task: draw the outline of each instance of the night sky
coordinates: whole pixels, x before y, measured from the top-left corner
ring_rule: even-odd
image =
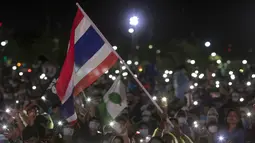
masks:
[[[128,44],[131,40],[129,33],[127,31],[129,27],[128,21],[130,16],[134,14],[138,15],[140,19],[140,24],[138,27],[139,44],[150,44],[164,46],[173,38],[188,38],[192,35],[204,41],[208,40],[212,42],[212,50],[233,55],[234,56],[238,55],[242,56],[246,54],[250,48],[255,48],[255,2],[243,0],[244,1],[233,1],[229,4],[227,1],[207,0],[200,1],[196,0],[79,0],[84,10],[90,17],[109,41],[114,45],[121,45]],[[31,2],[23,1],[16,2],[10,0],[0,5],[0,19],[5,26],[14,30],[14,36],[17,38],[23,37],[32,43],[35,37],[39,37],[43,32],[47,22],[47,15],[50,20],[50,27],[54,34],[58,35],[57,29],[63,33],[62,36],[68,37],[72,21],[75,14],[75,0],[39,0]],[[227,48],[230,43],[232,46],[232,53],[227,53]]]

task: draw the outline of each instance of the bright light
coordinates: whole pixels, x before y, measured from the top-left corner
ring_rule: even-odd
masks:
[[[192,73],[191,76],[195,78],[197,77],[197,74],[196,73]]]
[[[87,102],[91,102],[91,98],[89,96],[87,99]]]
[[[210,47],[211,43],[208,41],[206,42],[205,43],[205,47]]]
[[[243,64],[247,64],[247,60],[243,60],[242,63]]]
[[[245,84],[248,86],[252,85],[251,84],[251,82],[249,81]]]
[[[3,125],[2,127],[4,130],[7,129],[7,125]]]
[[[170,72],[167,70],[166,69],[164,73],[167,74]]]
[[[40,79],[43,79],[46,75],[43,73],[40,75]]]
[[[114,75],[112,78],[113,81],[117,79],[116,78]]]
[[[219,136],[219,140],[222,141],[224,140],[224,137],[223,136]]]
[[[128,75],[128,74],[129,73],[126,72],[122,73],[122,77],[123,75],[124,77]]]
[[[198,83],[194,83],[194,86],[197,87],[198,85]]]
[[[219,88],[221,86],[218,84],[217,83],[216,88]]]
[[[195,73],[198,74],[199,72],[200,71],[196,70]]]
[[[235,80],[235,75],[232,75],[229,77],[233,80]]]
[[[122,66],[122,70],[125,70],[126,68],[126,66]]]
[[[216,81],[215,84],[218,85],[221,83],[218,81]]]
[[[49,78],[45,77],[44,76],[44,80],[47,80]]]
[[[156,98],[158,97],[154,96],[152,98],[154,101],[158,99]]]
[[[243,69],[239,69],[239,72],[243,73],[245,71]]]
[[[203,73],[199,75],[199,79],[201,79],[205,76],[204,75]]]
[[[247,115],[249,118],[251,116],[251,112],[248,112]]]
[[[129,24],[133,26],[137,26],[139,22],[139,18],[136,16],[134,16],[129,19]]]
[[[255,78],[255,74],[252,74],[252,78]]]
[[[16,100],[16,104],[20,103],[19,102],[19,100]]]
[[[197,106],[195,105],[198,105],[198,101],[194,101],[193,104],[193,105]]]
[[[216,53],[214,52],[210,54],[212,55],[210,56],[215,57],[216,55]]]
[[[198,124],[194,124],[194,127],[197,128],[198,128],[199,125]]]
[[[108,74],[109,73],[108,69],[105,73],[106,74]]]
[[[116,46],[111,47],[115,50],[119,49],[116,47],[118,46]]]
[[[19,75],[22,76],[23,76],[23,72],[19,72]]]
[[[145,141],[142,139],[140,139],[140,143],[143,143]]]
[[[18,67],[14,66],[13,65],[12,70],[16,70],[17,68]]]
[[[232,82],[229,82],[228,85],[231,86],[232,84]]]
[[[32,69],[28,69],[29,74],[31,71],[32,73]]]
[[[132,63],[131,59],[130,61],[129,59],[127,62],[128,65],[131,65]]]
[[[114,126],[114,122],[112,121],[108,124],[112,127]]]
[[[141,68],[140,66],[138,69],[139,72],[142,72],[143,70],[142,66]]]
[[[168,73],[171,74],[173,74],[173,71],[170,70]]]
[[[163,78],[166,78],[167,76],[167,74],[163,74]]]
[[[194,86],[192,85],[191,84],[190,89],[194,89]]]
[[[169,78],[166,78],[165,81],[166,82],[168,83],[170,81]]]
[[[37,87],[36,86],[32,86],[32,89],[35,90],[36,90]]]
[[[129,27],[128,32],[132,34],[132,32],[133,34],[135,30],[134,29],[134,28],[130,28]]]
[[[156,53],[159,54],[162,52],[160,50],[156,50]]]
[[[58,121],[58,126],[62,126],[63,124],[63,122],[62,121]]]
[[[118,74],[119,74],[120,71],[119,70],[115,70],[115,73]]]
[[[1,42],[1,46],[6,46],[8,43],[8,41],[6,40]]]
[[[110,75],[109,74],[109,78],[112,78],[114,76]]]
[[[195,60],[191,60],[190,62],[193,66],[195,64]]]
[[[195,125],[199,123],[196,121],[193,122],[194,126]]]
[[[238,100],[241,102],[245,101],[244,100],[244,98],[242,97]]]
[[[137,61],[135,61],[134,64],[137,65],[140,63]]]
[[[167,98],[166,97],[162,97],[161,101],[162,99],[162,102],[167,102]]]
[[[43,96],[40,98],[44,101],[46,101],[46,97],[44,96]]]
[[[8,108],[5,110],[6,113],[10,113],[11,110]]]
[[[228,59],[227,64],[230,64],[232,62],[229,60]]]
[[[215,77],[217,75],[214,73],[212,73],[212,77]]]
[[[139,77],[135,74],[134,75],[135,77]]]
[[[153,47],[153,45],[149,45],[149,49],[152,49]]]
[[[17,63],[17,66],[20,67],[21,65],[21,63]]]
[[[217,60],[216,62],[217,64],[221,64],[221,60]]]

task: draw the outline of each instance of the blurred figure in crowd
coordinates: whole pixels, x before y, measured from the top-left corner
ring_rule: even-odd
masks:
[[[176,113],[175,118],[177,118],[180,126],[181,131],[185,134],[193,139],[194,139],[194,133],[192,129],[192,128],[189,127],[187,120],[188,116],[187,118],[187,112],[183,110],[180,110]]]

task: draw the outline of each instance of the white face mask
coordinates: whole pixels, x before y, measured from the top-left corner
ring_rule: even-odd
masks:
[[[186,123],[186,118],[183,117],[179,117],[178,120],[179,123],[182,124]]]
[[[215,125],[211,126],[209,126],[208,129],[210,133],[216,133],[218,131],[218,127]]]
[[[145,137],[148,136],[149,132],[148,133],[148,129],[141,129],[139,130],[141,135]]]

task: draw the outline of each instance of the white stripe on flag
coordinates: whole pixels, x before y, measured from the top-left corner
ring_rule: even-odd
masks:
[[[76,28],[75,31],[75,43],[82,37],[91,25],[91,22],[87,19],[85,18],[84,17]]]
[[[66,119],[69,123],[74,121],[77,120],[77,115],[75,111],[74,114],[68,118]]]
[[[82,79],[93,70],[104,61],[107,57],[112,52],[111,48],[109,44],[105,43],[102,47],[102,48],[99,49],[98,52],[97,52],[80,68],[76,74],[74,81],[74,85],[77,85],[81,79]]]
[[[66,90],[65,95],[61,102],[63,105],[66,101],[66,99],[67,101],[69,97],[74,95],[72,95],[72,94],[74,86],[74,80],[73,82],[75,75],[75,70],[73,67],[73,71],[72,76],[68,84],[68,86]]]

